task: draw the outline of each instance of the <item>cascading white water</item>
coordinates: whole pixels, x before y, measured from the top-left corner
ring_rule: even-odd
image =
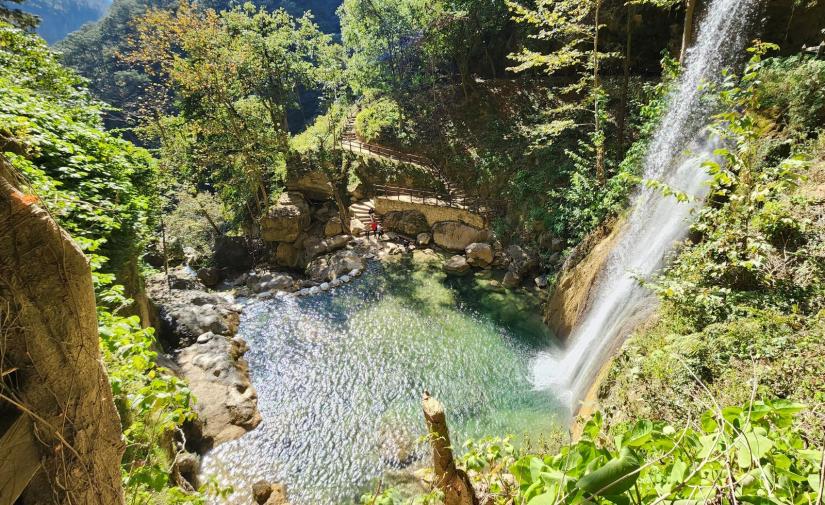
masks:
[[[655,189],[642,189],[636,196],[627,222],[602,272],[590,298],[587,311],[570,335],[568,348],[558,353],[545,353],[536,358],[533,369],[535,386],[542,388],[551,387],[569,399],[571,406],[583,397],[605,359],[620,342],[622,338],[651,306],[652,296],[635,278],[650,278],[658,271],[675,242],[686,236],[693,204],[678,203],[674,197],[665,197]],[[714,145],[706,131],[712,109],[703,100],[701,84],[718,80],[723,70],[740,56],[748,37],[748,30],[760,0],[712,0],[700,28],[696,44],[687,55],[686,68],[669,99],[668,108],[650,145],[644,168],[644,178],[660,181],[701,201],[705,194],[707,175],[700,164],[712,156]]]

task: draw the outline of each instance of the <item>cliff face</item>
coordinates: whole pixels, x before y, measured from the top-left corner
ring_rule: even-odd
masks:
[[[0,459],[0,502],[26,504],[54,503],[63,504],[106,505],[123,503],[120,473],[120,463],[124,448],[121,438],[120,421],[113,400],[108,378],[100,360],[96,309],[90,268],[83,253],[47,213],[12,185],[12,176],[0,160],[0,335],[1,419],[18,419],[11,431],[1,422]]]
[[[561,269],[555,289],[545,309],[544,320],[560,339],[566,339],[587,308],[591,292],[623,227],[623,220],[612,220],[602,225],[589,235],[573,250]]]

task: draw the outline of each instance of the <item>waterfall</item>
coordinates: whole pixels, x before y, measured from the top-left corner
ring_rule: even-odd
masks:
[[[533,364],[534,384],[540,388],[552,388],[568,399],[572,406],[583,397],[604,362],[631,328],[654,306],[655,298],[635,278],[648,279],[659,270],[674,243],[684,238],[689,228],[691,211],[696,204],[679,203],[672,197],[664,197],[658,190],[643,188],[636,195],[626,224],[598,279],[588,302],[588,309],[570,335],[567,348],[557,353],[542,353]],[[644,167],[644,178],[657,180],[695,197],[697,203],[705,197],[707,173],[701,167],[702,162],[712,157],[715,143],[706,132],[712,109],[703,101],[701,87],[704,82],[718,81],[723,70],[738,59],[747,41],[748,28],[758,9],[759,0],[712,0],[700,28],[696,44],[688,53],[684,71],[669,97],[668,108],[650,145]]]

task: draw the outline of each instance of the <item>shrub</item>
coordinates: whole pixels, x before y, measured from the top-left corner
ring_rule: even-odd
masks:
[[[367,142],[385,141],[393,140],[401,122],[401,110],[398,104],[393,100],[386,98],[382,98],[366,106],[359,111],[355,119],[355,128],[357,135]]]

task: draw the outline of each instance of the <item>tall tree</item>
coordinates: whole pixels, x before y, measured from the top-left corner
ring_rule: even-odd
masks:
[[[527,47],[510,56],[519,64],[509,70],[517,72],[539,70],[552,77],[562,77],[573,76],[569,83],[554,88],[552,92],[556,107],[550,110],[551,121],[541,128],[543,134],[553,137],[573,128],[590,127],[590,139],[596,149],[595,172],[600,183],[605,182],[604,153],[604,124],[608,117],[603,106],[606,97],[602,88],[599,70],[601,61],[613,54],[601,52],[599,36],[601,27],[600,20],[601,0],[536,0],[534,8],[507,0],[515,21],[529,25],[535,29],[531,38],[542,42],[549,51],[545,52]],[[584,115],[585,110],[593,113]]]
[[[140,65],[146,74],[163,82],[166,87],[154,95],[155,99],[144,113],[146,131],[160,139],[162,159],[168,167],[197,183],[214,185],[236,216],[255,218],[269,205],[269,194],[282,181],[289,140],[287,112],[298,107],[298,94],[301,89],[321,87],[341,57],[340,47],[314,24],[309,14],[296,19],[283,10],[270,12],[248,5],[220,14],[210,9],[200,10],[183,1],[176,11],[152,10],[138,20],[132,51],[125,56],[126,61]]]

